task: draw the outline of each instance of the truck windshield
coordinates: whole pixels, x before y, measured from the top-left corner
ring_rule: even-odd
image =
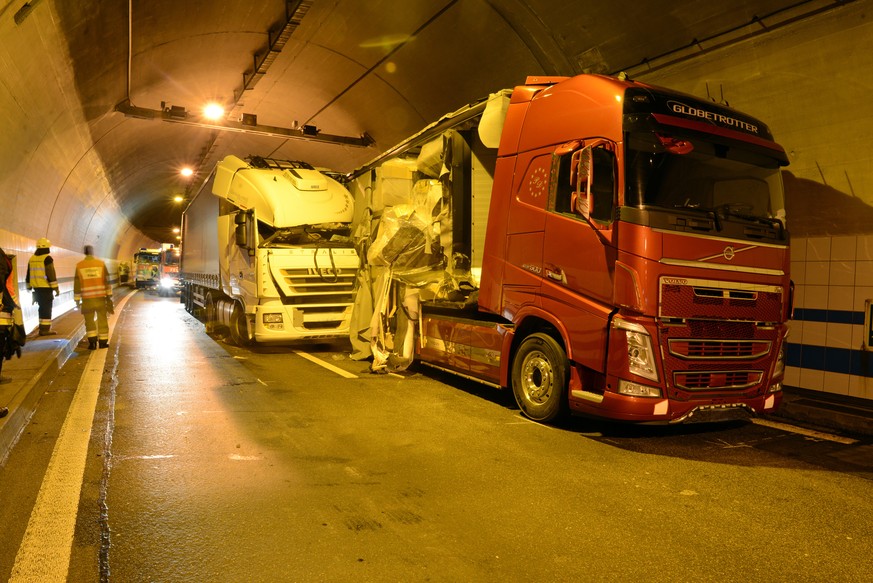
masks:
[[[769,222],[784,221],[785,211],[780,169],[777,160],[766,155],[736,146],[711,142],[691,135],[667,136],[650,132],[631,132],[626,135],[626,182],[625,205],[639,207],[660,207],[668,209],[695,209],[735,219]]]
[[[290,247],[321,247],[330,246],[345,247],[350,246],[350,226],[345,223],[329,223],[314,225],[304,225],[286,228],[275,228],[259,221],[259,233],[262,240],[261,247],[271,248]]]
[[[135,256],[135,261],[138,263],[160,263],[160,254],[140,253]]]

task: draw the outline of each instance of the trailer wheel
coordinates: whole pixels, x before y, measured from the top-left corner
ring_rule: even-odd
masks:
[[[245,312],[239,303],[235,302],[230,318],[230,336],[233,343],[239,346],[249,346],[253,343],[253,339]]]
[[[565,394],[568,380],[569,363],[565,351],[557,341],[547,334],[536,333],[524,338],[513,360],[512,377],[512,387],[516,402],[523,413],[532,420],[543,422],[554,420],[566,410],[567,403]]]
[[[205,331],[210,334],[215,332],[217,321],[216,306],[212,292],[206,294],[205,305],[205,314],[204,319]]]

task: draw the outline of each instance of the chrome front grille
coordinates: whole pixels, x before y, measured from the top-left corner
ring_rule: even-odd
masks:
[[[715,339],[700,339],[681,338],[668,340],[668,347],[670,354],[682,359],[693,360],[705,359],[752,360],[765,356],[770,352],[772,342],[768,340],[737,340]]]
[[[282,269],[281,272],[285,289],[285,296],[283,303],[295,305],[332,304],[348,304],[352,303],[356,273],[355,269],[315,268],[301,268],[299,269]]]
[[[675,387],[691,391],[705,391],[739,390],[752,387],[760,383],[763,377],[763,372],[754,370],[729,370],[727,371],[677,371],[673,373],[673,382]]]

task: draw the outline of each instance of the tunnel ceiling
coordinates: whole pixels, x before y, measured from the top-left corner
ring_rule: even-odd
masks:
[[[168,240],[169,227],[179,222],[180,209],[172,203],[172,195],[194,196],[216,162],[228,154],[298,160],[344,172],[355,168],[447,112],[494,91],[522,83],[527,75],[571,75],[586,72],[615,73],[669,55],[681,56],[766,25],[767,18],[784,17],[797,0],[734,0],[727,2],[676,0],[671,2],[515,0],[260,0],[151,0],[144,2],[80,0],[56,4],[88,130],[118,204],[131,223],[156,241]],[[220,123],[239,131],[202,126],[201,106],[211,100],[221,102],[228,112]],[[187,164],[197,171],[190,179],[183,179],[178,171]]]

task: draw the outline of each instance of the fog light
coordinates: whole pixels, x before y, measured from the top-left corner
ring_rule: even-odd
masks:
[[[661,398],[661,390],[657,387],[653,387],[620,379],[619,384],[618,393],[624,395],[638,397],[650,397]]]
[[[265,328],[276,331],[280,330],[284,330],[283,317],[283,313],[264,313],[262,318]]]
[[[778,382],[771,385],[770,386],[768,390],[769,393],[775,393],[781,391],[782,391],[782,382]]]

